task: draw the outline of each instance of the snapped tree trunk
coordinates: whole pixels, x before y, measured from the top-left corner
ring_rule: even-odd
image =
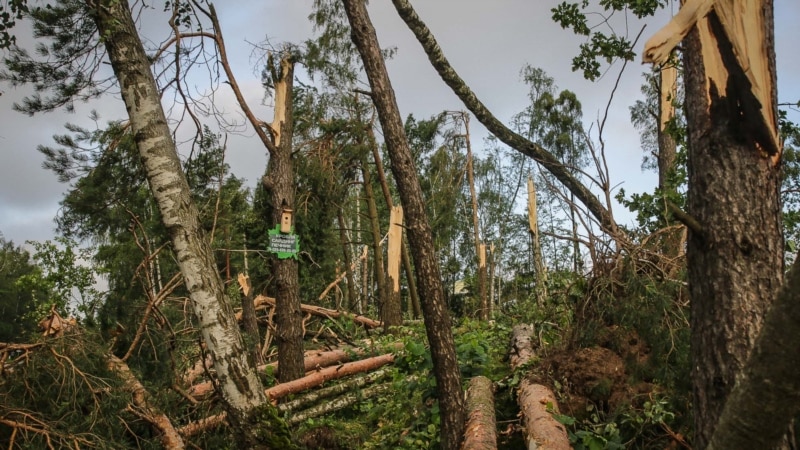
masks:
[[[294,62],[288,53],[281,58],[276,77],[273,81],[275,89],[275,112],[272,128],[275,149],[271,151],[263,186],[269,194],[272,208],[271,216],[263,218],[270,224],[280,225],[283,213],[294,210],[295,194],[294,172],[292,157],[292,141],[293,135],[292,102]],[[276,329],[275,333],[278,349],[278,379],[282,382],[290,381],[304,376],[303,363],[303,343],[302,314],[300,306],[298,272],[298,261],[294,258],[281,259],[271,254],[270,259],[272,292],[276,299]]]
[[[401,325],[398,323],[387,323],[394,319],[386,314],[390,312],[388,289],[385,273],[386,268],[385,266],[381,242],[382,236],[373,186],[372,185],[372,178],[366,157],[362,157],[361,162],[365,199],[367,203],[372,239],[373,257],[374,263],[373,268],[378,291],[378,305],[381,318],[384,322],[385,327]]]
[[[740,374],[761,329],[764,316],[776,298],[783,279],[783,239],[781,230],[780,183],[780,145],[777,138],[777,124],[772,0],[743,0],[739,2],[687,2],[669,24],[648,41],[645,47],[645,60],[663,63],[675,44],[686,35],[684,56],[687,116],[689,131],[688,179],[689,185],[687,209],[695,224],[690,227],[687,252],[691,306],[693,399],[696,448],[705,448],[714,432],[724,405]]]
[[[372,97],[375,104],[392,164],[392,170],[396,180],[406,220],[406,229],[413,256],[426,331],[430,343],[435,376],[437,383],[442,426],[441,433],[442,449],[455,450],[459,448],[463,435],[465,417],[464,402],[450,319],[445,299],[437,257],[435,251],[422,193],[412,155],[406,138],[403,124],[381,52],[376,33],[368,15],[365,2],[361,0],[342,0],[351,28],[351,37],[362,58],[372,91]]]
[[[221,395],[243,445],[251,446],[263,440],[260,427],[251,427],[247,420],[263,406],[269,407],[254,366],[249,359],[229,300],[225,294],[210,247],[200,226],[197,209],[193,202],[160,100],[160,95],[150,68],[150,61],[139,38],[127,0],[104,0],[97,5],[87,1],[94,9],[94,17],[120,88],[121,94],[128,113],[135,141],[145,168],[149,184],[167,230],[189,293],[193,311],[198,321],[203,340],[215,366]]]
[[[466,169],[471,201],[473,233],[474,244],[476,253],[478,290],[480,310],[479,317],[484,320],[489,320],[491,316],[491,307],[488,301],[487,286],[486,249],[480,238],[480,226],[478,212],[477,196],[475,187],[474,176],[473,156],[471,146],[469,123],[469,115],[465,112],[461,112],[460,115],[465,127],[465,135],[467,155]]]
[[[351,243],[349,241],[342,210],[341,207],[337,213],[337,221],[339,229],[340,240],[342,244],[345,265],[347,296],[347,300],[344,305],[344,310],[352,310],[358,303],[358,298],[353,267],[350,263],[354,263],[351,247]]]
[[[537,306],[540,308],[544,307],[544,303],[548,295],[547,284],[547,270],[543,260],[538,222],[538,216],[536,187],[532,178],[530,176],[527,181],[528,201],[528,209],[529,231],[531,236],[532,246],[532,254],[534,266],[536,285],[536,291]]]

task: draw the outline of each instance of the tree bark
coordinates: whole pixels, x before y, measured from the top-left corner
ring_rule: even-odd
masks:
[[[800,358],[800,256],[795,261],[786,283],[766,318],[752,353],[736,386],[728,398],[707,450],[751,448],[765,449],[778,447],[793,418],[797,415],[800,398],[800,379],[797,375],[797,362]]]
[[[482,376],[476,376],[470,380],[470,384],[466,396],[468,417],[462,450],[497,450],[497,439],[493,387],[491,380]]]
[[[278,400],[291,394],[295,394],[314,387],[321,385],[327,381],[344,377],[358,373],[368,372],[377,369],[394,361],[394,354],[389,353],[384,355],[377,356],[353,362],[343,364],[339,366],[325,368],[311,373],[303,377],[284,383],[279,384],[266,390],[267,396],[272,400]]]
[[[552,391],[543,385],[535,384],[526,377],[521,381],[517,391],[518,403],[520,407],[525,433],[526,448],[540,448],[550,450],[570,450],[571,448],[566,430],[562,424],[555,420],[553,412],[558,413],[558,404]],[[535,356],[533,339],[535,335],[533,326],[524,324],[515,326],[512,331],[510,358],[510,365],[512,370],[516,370]]]
[[[272,127],[275,149],[271,152],[266,174],[262,182],[270,196],[272,211],[271,217],[263,218],[270,224],[280,224],[283,212],[294,210],[295,188],[292,151],[293,127],[292,113],[293,109],[292,102],[294,62],[288,53],[283,55],[279,64],[280,73],[276,74],[279,79],[273,80],[275,88],[275,116]],[[276,300],[276,326],[275,337],[277,342],[279,366],[278,379],[282,382],[293,380],[303,376],[303,344],[302,313],[300,307],[298,271],[298,261],[294,258],[279,259],[276,255],[270,255],[271,278],[270,284]]]
[[[388,289],[385,273],[386,268],[385,266],[381,242],[382,236],[373,186],[370,172],[366,157],[362,157],[361,162],[365,199],[367,203],[372,238],[372,242],[374,265],[374,273],[378,291],[378,304],[380,315],[385,327],[399,325],[399,323],[387,323],[387,320],[392,322],[393,318],[387,315],[390,311]]]
[[[376,33],[370,20],[364,0],[343,0],[351,29],[351,37],[363,60],[386,143],[392,163],[392,170],[396,180],[406,218],[407,232],[413,255],[426,330],[431,348],[434,372],[438,387],[442,426],[441,433],[442,449],[455,450],[459,448],[463,435],[465,417],[464,402],[450,319],[447,308],[437,259],[417,173],[405,134],[403,123],[380,49]]]
[[[139,380],[138,380],[124,361],[112,354],[108,358],[108,366],[113,371],[123,380],[126,388],[131,392],[133,399],[133,404],[141,411],[143,416],[152,423],[161,435],[160,441],[163,447],[168,450],[180,450],[186,448],[182,438],[178,432],[174,427],[170,419],[162,412],[153,407],[148,400],[150,396]]]
[[[242,304],[241,321],[245,332],[246,340],[246,345],[249,354],[257,366],[264,363],[263,357],[260,351],[260,344],[261,340],[258,327],[252,287],[248,276],[244,274],[240,273],[237,278],[242,291]]]
[[[347,302],[345,302],[344,309],[351,310],[358,304],[358,298],[353,267],[351,264],[355,264],[351,250],[351,245],[347,237],[344,217],[341,208],[340,208],[337,214],[337,221],[339,228],[340,240],[342,244],[345,263],[345,269],[347,288]]]
[[[473,233],[474,244],[476,253],[478,290],[480,309],[480,318],[484,320],[489,320],[491,316],[491,307],[488,302],[487,287],[486,249],[480,238],[480,226],[478,212],[477,197],[474,180],[473,153],[472,155],[469,125],[469,115],[465,112],[461,112],[460,115],[465,127],[465,135],[467,155],[466,169],[471,201]]]
[[[145,168],[149,184],[170,237],[207,350],[214,361],[222,397],[243,444],[250,447],[261,441],[256,431],[244,426],[249,416],[267,401],[253,365],[249,359],[229,300],[225,294],[210,248],[199,223],[198,212],[193,202],[160,100],[160,95],[150,69],[150,62],[139,37],[126,0],[105,0],[98,3],[86,2],[94,9],[95,21],[106,48],[111,65],[120,85],[121,94],[128,113],[135,141]]]
[[[742,35],[729,35],[716,12],[692,18],[697,21],[686,38],[684,55],[687,117],[689,129],[688,181],[689,185],[687,209],[698,225],[690,231],[687,247],[688,275],[691,303],[693,400],[696,448],[705,448],[713,434],[727,397],[733,388],[762,326],[763,317],[776,297],[783,278],[783,241],[781,226],[779,150],[774,149],[770,135],[777,130],[763,130],[763,122],[776,122],[776,109],[772,0],[757,1],[756,9],[739,18],[742,22],[761,23]],[[667,48],[649,45],[662,37],[660,32],[647,44],[645,56],[656,60]],[[760,54],[741,52],[737,45],[742,39],[761,48]],[[745,72],[736,56],[750,58]],[[684,9],[697,3],[688,2],[676,19],[685,19]],[[756,81],[749,77],[754,73],[764,75]],[[750,0],[741,3],[743,8],[754,5]],[[679,22],[674,20],[665,30]],[[767,92],[766,98],[758,90]]]

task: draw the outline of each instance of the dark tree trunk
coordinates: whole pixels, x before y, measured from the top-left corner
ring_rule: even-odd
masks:
[[[287,54],[280,62],[280,80],[274,80],[276,92],[276,118],[280,118],[272,125],[275,133],[275,150],[271,151],[266,174],[262,182],[269,195],[272,208],[272,216],[263,218],[271,225],[280,224],[284,210],[294,210],[295,188],[292,154],[292,141],[293,133],[292,110],[293,62]],[[271,291],[276,299],[276,338],[278,349],[278,379],[282,382],[290,381],[304,376],[302,314],[300,306],[298,274],[298,262],[295,258],[280,259],[274,254],[270,257],[271,279]]]
[[[385,314],[389,312],[388,303],[388,288],[385,273],[386,267],[384,261],[381,243],[382,232],[381,232],[372,180],[366,157],[361,157],[361,164],[365,199],[367,203],[371,234],[372,238],[373,257],[374,263],[373,268],[378,291],[378,305],[381,319],[384,323],[385,330],[390,326],[396,326],[400,323],[389,323],[393,320]]]
[[[340,239],[343,249],[343,255],[345,263],[347,290],[347,300],[345,303],[344,308],[346,311],[350,311],[357,306],[358,298],[352,264],[354,263],[353,256],[351,250],[350,243],[347,238],[344,216],[341,209],[337,212],[337,222],[339,227]]]
[[[780,167],[760,152],[760,138],[745,121],[741,105],[749,102],[750,86],[736,62],[731,45],[722,32],[717,16],[712,12],[706,21],[702,19],[686,38],[685,62],[686,108],[689,130],[689,188],[687,210],[702,228],[690,230],[687,251],[691,308],[693,391],[695,430],[694,448],[706,448],[715,428],[728,395],[731,391],[761,329],[763,317],[775,299],[783,279],[783,244],[779,195]],[[774,77],[774,55],[772,37],[772,1],[765,0],[769,31],[764,47]],[[702,54],[717,51],[728,75],[725,85],[717,85],[719,78],[708,78],[709,74],[719,74],[721,70]],[[707,23],[718,42],[717,48],[701,48],[710,41],[700,36]],[[763,107],[774,114],[774,91],[773,102]]]
[[[343,0],[351,29],[352,39],[362,57],[388,150],[406,218],[406,229],[413,256],[427,335],[430,343],[441,414],[441,425],[442,449],[455,450],[459,448],[463,435],[465,416],[464,402],[450,319],[445,300],[439,268],[417,173],[405,134],[403,124],[389,79],[375,30],[370,20],[363,0]]]
[[[271,422],[260,420],[261,416],[276,417],[265,395],[252,361],[248,358],[229,298],[225,294],[222,282],[207,239],[203,232],[161,103],[159,92],[150,68],[151,63],[140,40],[127,0],[106,0],[99,2],[86,2],[90,8],[120,87],[120,91],[129,116],[132,132],[145,169],[151,190],[161,213],[163,223],[169,234],[186,286],[204,343],[213,360],[220,393],[241,447],[246,448],[264,448],[263,444],[275,440],[273,434],[287,429],[277,420]],[[287,441],[283,448],[292,448],[291,443]]]

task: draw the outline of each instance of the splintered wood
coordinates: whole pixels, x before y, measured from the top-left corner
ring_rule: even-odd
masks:
[[[718,91],[717,95],[727,96],[734,93],[726,91],[732,84],[727,83],[731,70],[741,71],[749,84],[749,93],[737,93],[742,97],[751,96],[757,104],[742,106],[744,117],[758,130],[756,137],[760,153],[775,163],[779,162],[782,146],[778,133],[777,118],[772,106],[775,87],[769,64],[770,59],[767,53],[767,26],[763,8],[763,0],[687,0],[670,22],[647,41],[643,54],[643,62],[663,65],[667,62],[674,48],[696,24],[699,32],[706,78],[708,104],[711,105],[712,86]],[[727,67],[720,52],[720,44],[730,44],[738,67]],[[709,15],[712,11],[719,21],[723,33],[714,32]]]

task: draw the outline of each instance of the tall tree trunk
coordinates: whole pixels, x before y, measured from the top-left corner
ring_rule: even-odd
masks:
[[[538,215],[536,189],[533,179],[529,176],[527,181],[528,199],[528,208],[529,230],[531,236],[532,246],[532,254],[534,266],[536,284],[535,291],[537,301],[537,305],[540,309],[544,307],[544,303],[548,295],[547,290],[547,270],[542,256],[540,235],[538,224]]]
[[[657,134],[658,148],[657,162],[658,168],[658,187],[664,193],[675,190],[674,186],[668,185],[668,179],[675,167],[677,154],[677,143],[668,129],[670,121],[675,117],[675,108],[674,104],[677,93],[677,81],[678,69],[673,63],[662,68],[659,74],[659,113]]]
[[[161,213],[163,222],[170,235],[171,240],[207,350],[213,359],[222,398],[243,445],[251,446],[263,440],[262,430],[247,423],[263,407],[269,407],[254,366],[249,359],[229,300],[225,293],[209,244],[202,231],[198,216],[160,100],[160,95],[150,68],[150,61],[139,38],[127,0],[105,0],[97,3],[86,1],[94,10],[94,18],[106,48],[111,65],[120,85],[121,94],[128,113],[135,141],[143,163],[151,190]]]
[[[375,30],[369,18],[364,0],[343,0],[351,29],[351,37],[361,56],[369,81],[392,164],[392,170],[396,180],[406,217],[407,233],[412,249],[427,335],[430,343],[435,376],[438,389],[442,428],[441,432],[442,448],[446,450],[455,450],[459,448],[463,435],[465,416],[464,402],[450,319],[444,295],[440,272],[425,207],[425,203],[397,104],[380,48]]]
[[[477,197],[474,180],[474,173],[473,156],[471,146],[469,123],[469,115],[465,112],[461,112],[460,115],[465,127],[465,135],[467,155],[466,169],[471,201],[474,246],[476,251],[478,291],[480,308],[480,317],[484,320],[490,319],[490,306],[487,299],[487,285],[486,251],[481,241],[480,234],[480,226],[478,212]]]
[[[390,326],[397,326],[402,325],[402,305],[400,291],[400,282],[401,250],[403,246],[403,211],[401,206],[392,206],[390,214],[390,221],[388,233],[387,256],[387,279],[388,303],[383,307],[384,326],[387,331]]]
[[[347,287],[347,300],[344,309],[349,311],[357,305],[358,299],[352,263],[354,261],[349,240],[347,237],[347,231],[343,214],[341,208],[340,208],[337,214],[337,222],[339,227],[340,239],[343,249],[343,254],[345,262],[345,266]]]
[[[386,322],[394,320],[390,313],[388,289],[385,273],[386,267],[384,261],[381,242],[382,236],[371,175],[366,157],[362,157],[361,162],[365,199],[367,204],[372,240],[373,256],[374,264],[373,269],[378,291],[378,305],[381,319],[384,323],[384,327],[395,326],[400,325],[400,323],[392,323]]]
[[[405,244],[405,239],[401,249],[401,258],[403,267],[408,285],[409,297],[409,308],[412,312],[415,318],[419,318],[420,314],[420,304],[410,256],[408,252],[408,248]],[[370,138],[373,157],[376,167],[376,173],[378,177],[387,206],[390,210],[394,206],[388,183],[385,174],[383,167],[382,160],[372,127],[368,129]]]
[[[689,129],[689,175],[688,212],[702,228],[690,230],[687,251],[691,307],[693,391],[696,448],[705,448],[714,431],[726,400],[734,385],[761,329],[763,317],[775,299],[783,279],[783,244],[779,190],[780,170],[775,153],[765,136],[776,130],[764,130],[753,115],[754,91],[758,88],[767,90],[758,114],[775,118],[774,61],[774,45],[772,33],[772,0],[764,0],[751,15],[739,19],[749,21],[762,19],[758,35],[733,36],[732,39],[748,39],[760,46],[760,54],[750,54],[754,72],[758,72],[756,62],[768,67],[769,76],[753,87],[737,61],[732,44],[715,12],[700,20],[685,39],[686,107]]]
[[[273,80],[275,91],[275,112],[272,128],[274,137],[275,149],[271,151],[266,174],[262,182],[264,187],[269,194],[272,208],[272,216],[263,218],[271,224],[280,224],[283,213],[294,209],[295,195],[295,186],[292,153],[293,124],[292,115],[292,99],[294,63],[290,55],[286,54],[280,59],[278,79]],[[278,379],[282,382],[290,381],[304,376],[302,314],[300,309],[298,263],[295,258],[280,259],[274,254],[270,258],[272,292],[276,299],[276,338],[278,349]]]

